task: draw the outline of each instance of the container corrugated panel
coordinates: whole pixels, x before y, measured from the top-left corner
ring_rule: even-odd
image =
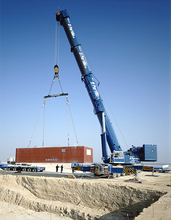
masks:
[[[82,146],[78,146],[76,147],[44,147],[24,148],[16,148],[16,162],[19,163],[23,162],[30,163],[57,163],[55,162],[62,163],[93,163],[93,149],[88,147]]]

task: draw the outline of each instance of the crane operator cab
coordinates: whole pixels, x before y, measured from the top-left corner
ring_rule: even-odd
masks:
[[[110,159],[110,163],[124,163],[124,155],[123,151],[115,151],[115,149],[111,155]]]

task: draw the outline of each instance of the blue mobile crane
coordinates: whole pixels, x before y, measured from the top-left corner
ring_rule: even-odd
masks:
[[[141,161],[157,161],[157,145],[145,144],[141,147],[133,147],[128,150],[124,152],[119,144],[113,128],[106,111],[95,81],[93,77],[93,73],[90,70],[86,59],[81,47],[81,44],[79,43],[72,25],[70,19],[70,17],[67,10],[61,10],[56,13],[56,20],[63,26],[71,47],[71,51],[74,55],[82,75],[81,78],[84,83],[92,103],[94,108],[94,112],[97,116],[101,126],[102,159],[105,164],[98,165],[94,165],[95,169],[93,170],[99,170],[98,174],[103,174],[105,165],[110,163],[110,169],[114,165],[120,164],[124,166],[134,166],[134,168],[137,164],[140,168]],[[111,152],[110,157],[108,154],[107,147],[107,143]]]

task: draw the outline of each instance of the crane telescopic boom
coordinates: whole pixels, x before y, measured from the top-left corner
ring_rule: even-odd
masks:
[[[74,55],[82,75],[81,78],[84,83],[93,105],[95,114],[96,114],[100,123],[102,132],[101,134],[102,150],[103,162],[115,164],[116,163],[125,163],[129,164],[136,163],[140,162],[140,160],[146,160],[144,159],[155,161],[157,157],[157,145],[144,145],[141,147],[134,147],[125,152],[123,152],[115,134],[114,130],[105,109],[102,100],[92,73],[89,68],[87,61],[81,47],[81,44],[79,43],[69,17],[67,10],[61,10],[56,13],[56,20],[63,26],[71,47],[71,51]],[[111,152],[110,158],[108,155],[107,146],[107,142]]]
[[[70,21],[70,18],[66,10],[58,12],[57,11],[56,18],[58,22],[59,20],[62,26],[63,26],[71,47],[71,51],[74,55],[82,75],[82,79],[85,84],[87,90],[91,100],[94,107],[94,111],[98,118],[101,126],[102,132],[101,136],[102,142],[102,151],[103,157],[105,161],[109,159],[108,158],[106,143],[106,137],[111,152],[116,151],[122,151],[122,150],[118,142],[117,138],[113,129],[110,121],[105,110],[102,99],[101,100],[100,94],[98,90],[97,85],[93,77],[93,75],[89,68],[87,61],[81,47],[81,45],[78,41],[72,25]]]

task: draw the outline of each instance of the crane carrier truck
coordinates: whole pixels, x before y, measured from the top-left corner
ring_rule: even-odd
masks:
[[[129,171],[129,167],[130,169],[135,170],[143,169],[142,161],[157,161],[157,145],[153,144],[144,144],[140,147],[133,146],[128,151],[123,151],[118,141],[116,136],[112,125],[106,111],[95,80],[93,74],[89,68],[87,61],[82,49],[81,45],[78,40],[72,24],[71,25],[70,17],[67,10],[61,10],[56,13],[56,19],[64,29],[69,42],[71,47],[71,52],[73,53],[81,73],[81,79],[84,83],[87,90],[89,96],[94,108],[94,112],[97,117],[101,127],[101,134],[102,156],[103,164],[93,164],[85,166],[80,164],[72,164],[73,170],[92,171],[95,175],[102,175],[107,173],[124,172]],[[107,145],[108,144],[111,154],[108,156]],[[121,169],[117,169],[116,165],[122,165]]]

